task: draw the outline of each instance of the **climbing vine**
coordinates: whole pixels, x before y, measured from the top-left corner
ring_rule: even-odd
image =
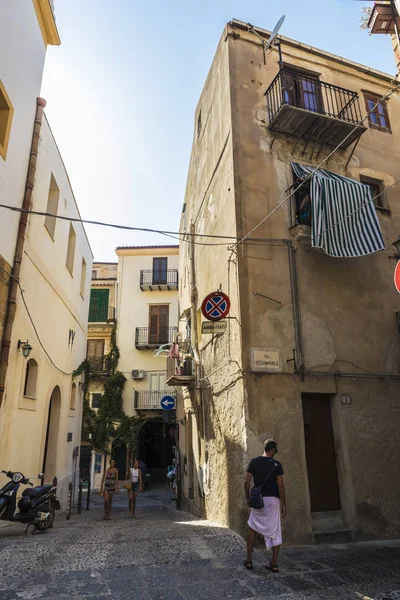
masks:
[[[102,452],[107,451],[110,439],[114,438],[118,444],[126,443],[131,448],[136,445],[137,435],[137,421],[141,420],[137,417],[128,417],[123,411],[123,391],[126,379],[123,373],[117,370],[120,354],[116,341],[116,321],[114,320],[110,341],[110,351],[105,358],[105,368],[107,372],[99,408],[96,412],[90,407],[89,398],[89,388],[90,382],[102,375],[89,360],[85,359],[73,373],[72,378],[84,374],[84,380],[82,384],[83,400],[82,439],[90,442],[94,450]]]

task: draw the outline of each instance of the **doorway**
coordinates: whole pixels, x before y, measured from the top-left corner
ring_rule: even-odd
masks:
[[[56,475],[57,467],[57,450],[59,434],[59,428],[61,409],[61,394],[60,389],[57,385],[53,390],[50,399],[47,424],[45,447],[44,454],[43,465],[44,481],[50,483]]]
[[[335,450],[334,444],[331,413],[330,396],[322,394],[302,394],[302,403],[304,426],[305,447],[311,506],[311,512],[340,511],[340,502]]]
[[[175,432],[176,428],[175,424],[170,424],[157,420],[151,419],[146,422],[141,429],[139,445],[139,458],[143,459],[150,469],[160,469],[172,464],[173,454],[173,448],[175,444]]]
[[[125,480],[126,476],[127,462],[127,447],[125,443],[119,443],[113,442],[111,455],[113,460],[115,461],[115,467],[118,471],[118,478],[121,480]]]

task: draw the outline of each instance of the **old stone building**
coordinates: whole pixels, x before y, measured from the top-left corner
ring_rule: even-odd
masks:
[[[288,514],[283,525],[287,541],[309,542],[313,539],[388,538],[399,534],[398,503],[400,348],[398,319],[399,298],[393,284],[394,251],[391,245],[400,231],[399,187],[400,167],[400,97],[391,76],[290,39],[280,37],[281,60],[277,44],[264,51],[261,39],[268,40],[269,32],[234,20],[226,25],[196,110],[193,144],[180,232],[231,237],[215,239],[187,236],[182,246],[180,264],[180,324],[182,353],[190,351],[194,361],[194,372],[183,372],[170,358],[170,384],[181,385],[178,403],[181,505],[244,533],[247,513],[242,485],[249,459],[261,453],[265,437],[275,437],[285,472]],[[201,334],[201,304],[205,295],[219,289],[230,295],[231,307],[225,333]]]

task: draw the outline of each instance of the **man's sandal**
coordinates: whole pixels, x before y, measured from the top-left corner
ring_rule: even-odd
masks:
[[[254,568],[253,567],[252,561],[248,560],[245,560],[243,564],[244,564],[245,568],[250,570]]]
[[[274,573],[279,573],[279,570],[278,565],[274,565],[271,563],[268,565],[266,565],[266,569],[269,570]]]

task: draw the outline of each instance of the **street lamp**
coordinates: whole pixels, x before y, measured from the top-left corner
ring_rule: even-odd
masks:
[[[18,340],[18,352],[22,346],[22,352],[25,359],[28,358],[31,353],[32,349],[32,347],[29,343],[29,339],[25,342]]]

